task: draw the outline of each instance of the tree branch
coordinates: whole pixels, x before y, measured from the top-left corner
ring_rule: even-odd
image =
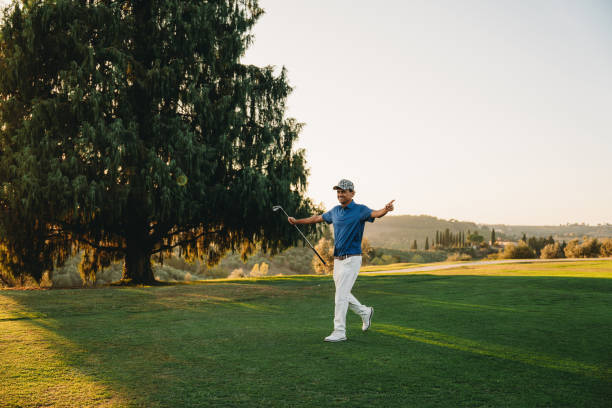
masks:
[[[119,246],[105,246],[97,244],[94,243],[84,238],[83,238],[78,237],[74,239],[77,241],[82,242],[98,250],[107,251],[107,252],[116,251],[125,252],[126,248]]]
[[[88,239],[83,236],[87,233],[86,232],[73,225],[60,221],[54,221],[52,224],[60,227],[61,229],[55,230],[55,234],[48,235],[47,238],[59,237],[66,234],[75,234],[75,236],[72,240],[84,243],[91,247],[100,250],[109,251],[119,251],[124,252],[125,248],[121,246],[111,246],[107,245],[105,246],[95,243]]]
[[[155,254],[165,250],[169,250],[174,248],[185,244],[194,242],[204,236],[208,234],[215,235],[219,235],[223,230],[219,230],[217,231],[205,231],[199,234],[192,238],[182,240],[172,244],[167,245],[163,245],[153,250],[151,254]],[[176,233],[171,234],[175,235]]]

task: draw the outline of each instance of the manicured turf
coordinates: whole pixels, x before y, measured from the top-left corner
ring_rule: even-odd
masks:
[[[612,261],[597,269],[602,278],[546,277],[547,271],[534,272],[531,264],[521,264],[531,276],[467,276],[435,275],[360,276],[353,294],[376,310],[371,331],[362,334],[360,318],[348,312],[348,342],[332,344],[321,341],[331,330],[333,307],[333,281],[328,277],[271,278],[254,281],[222,281],[160,287],[30,291],[0,291],[0,407],[77,406],[122,406],[165,407],[195,406],[422,407],[609,407],[612,399]],[[574,265],[578,274],[582,265]]]

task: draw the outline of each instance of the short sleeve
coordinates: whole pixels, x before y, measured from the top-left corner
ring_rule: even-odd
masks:
[[[332,215],[331,211],[332,210],[328,211],[323,214],[322,215],[323,220],[328,224],[331,224],[332,222]]]
[[[363,222],[367,221],[370,222],[374,222],[375,218],[371,217],[372,210],[368,207],[364,205],[361,206],[360,216],[360,220]]]

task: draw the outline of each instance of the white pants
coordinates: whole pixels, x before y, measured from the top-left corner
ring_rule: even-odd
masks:
[[[369,313],[369,308],[361,304],[351,293],[352,288],[357,278],[362,261],[362,256],[354,256],[341,260],[335,259],[333,275],[336,290],[335,295],[335,305],[334,332],[342,333],[346,333],[346,316],[348,307],[362,318]]]

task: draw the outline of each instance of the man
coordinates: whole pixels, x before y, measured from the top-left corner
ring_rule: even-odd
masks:
[[[374,309],[363,305],[350,293],[356,280],[362,262],[361,245],[365,223],[366,221],[373,222],[375,218],[382,217],[394,209],[393,204],[394,200],[385,205],[383,209],[373,211],[366,206],[355,203],[353,199],[355,192],[354,185],[350,180],[342,179],[333,189],[337,191],[337,197],[340,204],[324,214],[302,219],[288,218],[290,224],[310,224],[324,221],[334,226],[334,237],[335,241],[334,254],[334,267],[333,276],[336,290],[335,301],[334,331],[323,340],[330,342],[346,341],[346,314],[349,307],[354,312],[361,316],[363,322],[362,331],[368,330],[371,324]]]

